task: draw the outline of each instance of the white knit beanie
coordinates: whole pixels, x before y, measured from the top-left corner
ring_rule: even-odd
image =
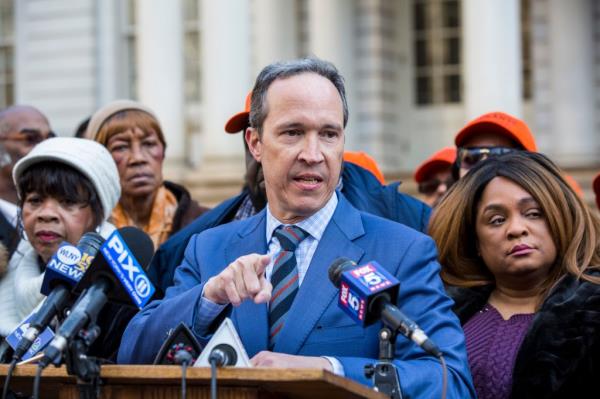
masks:
[[[92,140],[70,137],[57,137],[43,141],[35,146],[30,153],[17,162],[13,169],[13,180],[17,188],[19,179],[25,170],[34,164],[46,161],[54,161],[66,164],[81,172],[84,176],[88,178],[96,190],[102,205],[105,221],[110,216],[120,197],[121,191],[119,174],[115,162],[106,148],[100,144]],[[18,193],[20,199],[23,193]]]
[[[101,133],[103,124],[114,115],[123,111],[142,111],[149,115],[155,120],[158,127],[157,135],[164,148],[166,149],[166,141],[157,117],[151,109],[140,103],[135,101],[123,99],[124,100],[115,100],[105,105],[96,111],[91,117],[84,137],[90,139],[94,140],[106,146],[110,138],[107,134],[107,132]]]

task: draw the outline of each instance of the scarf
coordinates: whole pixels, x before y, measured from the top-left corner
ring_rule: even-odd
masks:
[[[148,224],[145,226],[139,226],[145,233],[149,235],[156,249],[167,239],[172,230],[173,220],[178,206],[176,196],[165,187],[161,186],[156,194],[152,208]],[[129,216],[119,202],[112,212],[111,220],[117,228],[128,226],[136,226],[134,220]]]

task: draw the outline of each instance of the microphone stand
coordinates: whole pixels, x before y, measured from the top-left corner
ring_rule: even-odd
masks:
[[[100,333],[100,329],[95,323],[87,329],[80,332],[67,347],[65,355],[65,361],[68,374],[76,376],[80,399],[95,399],[100,397],[100,373],[101,363],[96,357],[88,357],[87,353],[92,343],[96,340]]]
[[[384,326],[379,332],[379,359],[377,363],[371,364],[365,366],[364,374],[366,378],[372,379],[375,390],[379,392],[383,393],[393,399],[402,399],[399,378],[396,367],[393,363],[397,335],[397,331],[390,329],[384,322]]]

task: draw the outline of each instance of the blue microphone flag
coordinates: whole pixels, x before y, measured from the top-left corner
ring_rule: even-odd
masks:
[[[45,348],[54,337],[54,332],[48,327],[46,327],[41,334],[37,336],[25,354],[21,358],[21,360],[26,360],[32,357],[37,353]],[[19,344],[23,335],[29,328],[31,319],[34,317],[35,313],[32,313],[18,325],[16,329],[9,334],[6,338],[7,343],[15,350]]]
[[[117,230],[116,229],[104,243],[101,248],[101,252],[114,273],[119,280],[134,303],[141,309],[150,299],[155,291],[155,289],[141,266]]]
[[[46,267],[45,275],[40,292],[47,296],[52,290],[57,281],[61,281],[71,286],[75,285],[81,278],[85,272],[84,264],[81,262],[82,258],[82,253],[77,247],[66,242],[63,242],[52,256]]]
[[[364,265],[359,266],[343,272],[341,276],[340,287],[340,292],[338,304],[353,320],[362,326],[370,325],[373,321],[369,316],[369,306],[372,299],[382,292],[388,292],[392,303],[396,302],[399,284],[398,280],[375,261],[372,261]]]

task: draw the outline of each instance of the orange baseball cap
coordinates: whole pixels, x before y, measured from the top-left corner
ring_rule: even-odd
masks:
[[[425,181],[430,173],[434,170],[443,167],[449,167],[455,162],[457,151],[455,147],[445,147],[435,153],[429,158],[422,163],[416,170],[414,176],[415,181],[418,183]]]
[[[355,152],[347,151],[343,153],[343,158],[345,161],[353,163],[367,170],[373,174],[377,178],[381,184],[386,185],[385,181],[384,176],[376,162],[373,158],[364,152]]]
[[[466,140],[478,133],[485,132],[493,132],[507,137],[519,143],[526,151],[537,152],[537,147],[533,136],[529,128],[525,122],[515,117],[503,112],[491,112],[480,116],[471,121],[459,131],[455,138],[455,145],[460,148]]]
[[[594,178],[593,183],[593,187],[595,194],[596,199],[596,203],[599,209],[600,209],[600,173]]]
[[[251,105],[252,90],[246,96],[244,111],[237,113],[230,118],[225,125],[224,129],[228,133],[234,134],[244,130],[249,126],[249,117]]]

